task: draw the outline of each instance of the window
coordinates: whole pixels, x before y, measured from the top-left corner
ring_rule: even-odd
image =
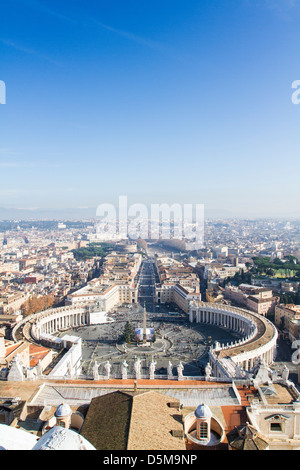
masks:
[[[208,437],[208,426],[207,422],[201,422],[199,428],[199,439],[207,439]]]
[[[270,431],[275,432],[277,431],[281,432],[282,430],[282,423],[276,422],[272,422],[274,423],[270,423]]]

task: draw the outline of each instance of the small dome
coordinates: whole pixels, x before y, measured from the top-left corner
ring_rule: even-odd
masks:
[[[54,416],[58,418],[62,418],[66,417],[71,416],[72,412],[72,411],[69,405],[65,403],[63,403],[59,405],[56,410]]]
[[[197,418],[211,418],[212,416],[212,414],[210,409],[206,404],[203,404],[199,405],[195,412],[196,419]]]

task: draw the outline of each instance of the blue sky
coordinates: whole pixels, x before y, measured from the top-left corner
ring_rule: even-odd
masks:
[[[104,202],[117,203],[119,195],[127,195],[130,203],[204,203],[207,210],[222,210],[246,215],[274,215],[299,211],[300,189],[300,106],[292,103],[292,82],[300,79],[300,0],[143,0],[101,0],[84,2],[80,0],[10,0],[1,2],[0,59],[0,79],[6,83],[6,105],[0,105],[0,168],[1,174],[0,207],[41,207],[45,208],[94,207]]]

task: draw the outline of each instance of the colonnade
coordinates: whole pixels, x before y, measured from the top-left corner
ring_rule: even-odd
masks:
[[[189,315],[190,322],[194,322],[214,325],[232,330],[241,334],[244,337],[232,343],[224,345],[216,344],[214,348],[211,348],[210,357],[210,361],[214,376],[218,377],[226,375],[232,376],[235,375],[238,368],[247,372],[253,369],[255,362],[259,359],[264,361],[267,365],[273,363],[278,334],[274,325],[264,317],[249,311],[236,307],[220,304],[215,304],[200,302],[194,302],[190,304]]]
[[[12,333],[12,337],[16,342],[17,332],[25,328],[25,324],[31,324],[31,336],[37,341],[39,341],[41,335],[46,334],[50,335],[56,332],[90,324],[90,311],[89,307],[81,305],[82,306],[67,306],[51,309],[35,314],[28,316],[20,321],[13,329]]]
[[[80,308],[71,309],[69,308],[66,310],[62,309],[54,309],[44,312],[44,315],[38,318],[38,321],[36,322],[35,329],[36,334],[52,334],[59,330],[63,330],[73,328],[80,326],[89,324],[90,317],[88,309]]]
[[[207,309],[203,308],[194,309],[192,308],[189,313],[190,317],[190,322],[203,323],[214,325],[221,327],[227,328],[234,331],[241,333],[243,335],[247,336],[252,333],[253,329],[255,326],[254,322],[250,319],[246,317],[232,311],[227,311],[212,309]]]

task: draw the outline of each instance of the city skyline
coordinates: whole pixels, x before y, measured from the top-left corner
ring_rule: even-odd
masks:
[[[71,2],[15,0],[1,7],[5,20],[0,37],[0,80],[6,84],[6,104],[0,106],[0,167],[2,177],[0,195],[0,218],[13,217],[17,208],[31,212],[36,219],[41,211],[56,211],[58,216],[67,209],[80,211],[90,210],[103,203],[116,203],[120,195],[127,195],[131,203],[204,204],[207,214],[228,217],[299,217],[299,137],[300,107],[292,102],[292,83],[300,78],[299,65],[296,59],[299,40],[300,5],[298,1],[281,0],[247,1],[190,1],[188,5],[179,1],[162,3],[155,0],[145,6],[134,0],[125,2]]]

